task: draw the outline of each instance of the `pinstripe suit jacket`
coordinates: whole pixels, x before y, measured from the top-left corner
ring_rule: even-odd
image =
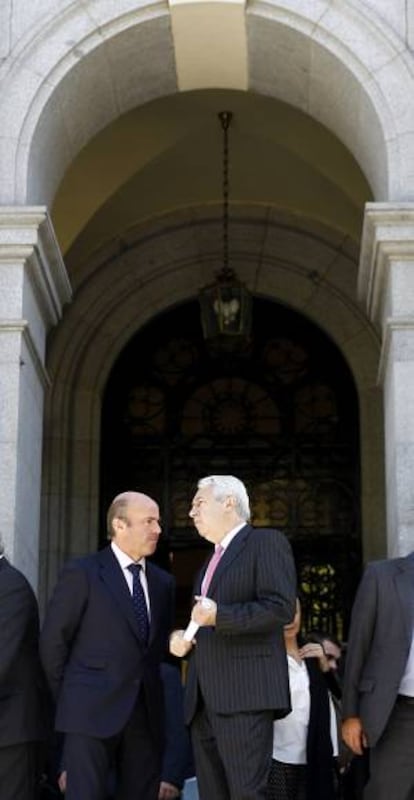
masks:
[[[275,717],[285,716],[290,710],[290,701],[286,655],[282,627],[291,621],[295,612],[296,580],[294,563],[290,545],[282,533],[269,529],[256,529],[246,524],[237,534],[223,554],[211,581],[208,594],[217,604],[216,627],[201,627],[197,634],[197,644],[190,655],[185,700],[185,715],[187,724],[191,722],[196,710],[199,689],[207,707],[218,713],[231,714],[250,711],[273,710]],[[205,567],[195,583],[195,594],[199,594]]]

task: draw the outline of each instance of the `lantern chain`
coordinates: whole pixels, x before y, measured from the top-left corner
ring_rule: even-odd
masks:
[[[229,223],[229,136],[228,132],[232,117],[232,112],[225,111],[218,114],[223,132],[223,266],[221,273],[224,278],[228,278],[232,276],[232,271],[229,266],[229,237],[228,233]]]

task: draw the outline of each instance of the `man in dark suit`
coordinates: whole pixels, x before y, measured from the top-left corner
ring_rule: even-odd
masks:
[[[200,626],[189,661],[185,703],[186,723],[190,724],[201,800],[258,800],[265,797],[272,750],[273,720],[290,712],[290,700],[283,626],[292,620],[295,612],[296,592],[295,568],[290,547],[285,537],[275,530],[252,528],[247,522],[250,516],[248,495],[242,482],[232,476],[211,476],[200,481],[189,513],[200,535],[215,544],[215,552],[196,584],[196,601],[191,619]],[[172,633],[170,649],[177,656],[186,656],[192,647],[181,632]],[[204,600],[202,596],[208,596],[207,608]]]
[[[360,585],[353,609],[346,661],[343,696],[343,738],[354,753],[360,755],[367,746],[370,750],[370,776],[364,794],[367,800],[412,800],[414,794],[414,553],[406,557],[374,562],[368,565]]]
[[[6,560],[0,542],[0,794],[1,800],[32,800],[36,795],[36,786],[38,781],[39,753],[40,742],[46,735],[45,702],[45,686],[38,653],[39,620],[36,598],[26,578]]]
[[[56,730],[64,733],[63,763],[67,773],[66,800],[102,800],[106,796],[109,772],[116,768],[116,800],[133,800],[137,797],[156,800],[160,782],[163,724],[160,664],[165,656],[174,608],[173,578],[145,559],[155,552],[160,532],[158,505],[148,496],[135,492],[125,492],[114,499],[108,511],[107,524],[110,546],[96,554],[71,562],[63,571],[49,605],[41,638],[41,654],[48,681],[56,702]]]

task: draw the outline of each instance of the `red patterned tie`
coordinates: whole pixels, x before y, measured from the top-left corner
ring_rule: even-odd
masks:
[[[221,557],[224,552],[224,548],[219,544],[215,546],[215,551],[211,558],[209,562],[202,582],[201,589],[201,595],[206,596],[215,570],[219,561]]]

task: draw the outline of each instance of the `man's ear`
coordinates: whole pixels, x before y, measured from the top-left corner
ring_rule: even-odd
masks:
[[[126,521],[118,517],[114,517],[112,522],[113,530],[115,534],[118,534],[125,530],[126,526]]]
[[[229,511],[233,511],[235,508],[236,502],[234,497],[230,495],[228,495],[225,499],[224,504],[225,502],[225,509]]]

